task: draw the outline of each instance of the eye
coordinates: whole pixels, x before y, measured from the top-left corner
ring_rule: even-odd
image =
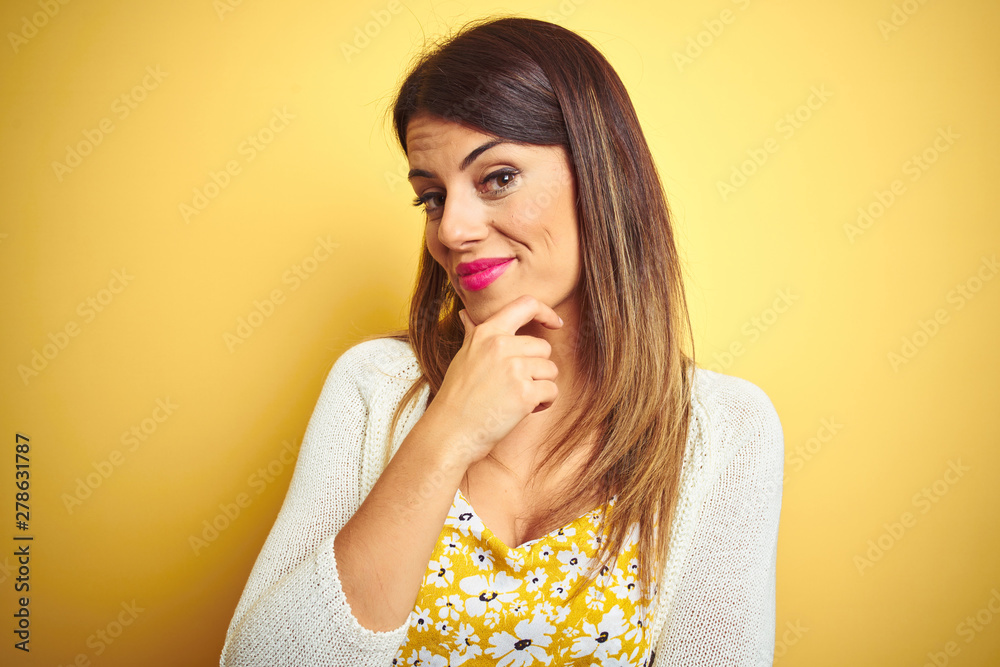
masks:
[[[507,168],[492,173],[483,179],[484,180],[480,183],[484,185],[492,181],[496,181],[499,185],[502,179],[509,179],[501,182],[503,183],[499,188],[489,191],[494,194],[505,191],[514,181],[514,177],[520,173],[518,170]]]
[[[430,212],[438,207],[428,207],[426,203],[437,198],[441,198],[443,201],[443,195],[435,192],[431,192],[424,195],[416,197],[413,201],[413,206],[417,207],[423,205],[426,212]]]
[[[499,187],[486,190],[489,194],[496,195],[505,192],[514,182],[515,178],[521,171],[509,168],[505,168],[494,172],[485,177],[479,184],[485,185],[495,180]],[[421,196],[416,197],[412,203],[414,207],[424,206],[426,213],[430,213],[442,207],[446,196],[442,193],[436,192],[428,192]],[[438,202],[433,206],[429,206],[429,202]]]

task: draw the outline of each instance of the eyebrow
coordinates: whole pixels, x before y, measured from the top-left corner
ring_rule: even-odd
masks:
[[[482,153],[499,144],[508,143],[501,140],[492,140],[481,145],[470,152],[463,160],[459,166],[459,171],[465,171]],[[408,173],[408,181],[416,177],[437,178],[434,174],[428,171],[421,169],[411,169]]]

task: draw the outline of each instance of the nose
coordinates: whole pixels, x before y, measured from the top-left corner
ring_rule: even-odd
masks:
[[[446,197],[438,224],[437,234],[440,242],[451,249],[457,250],[463,249],[471,243],[484,239],[488,232],[488,217],[489,213],[474,195],[464,196],[450,194]]]

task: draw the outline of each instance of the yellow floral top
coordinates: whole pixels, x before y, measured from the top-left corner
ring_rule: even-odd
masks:
[[[604,566],[595,580],[572,600],[567,600],[570,586],[587,571],[590,559],[595,557],[602,536],[598,534],[601,506],[583,515],[561,528],[511,549],[485,526],[461,491],[457,491],[431,559],[411,617],[409,630],[392,664],[430,667],[479,666],[520,667],[534,665],[625,666],[648,667],[651,662],[651,644],[648,630],[656,587],[650,596],[642,596],[637,581],[638,564],[636,554],[638,526],[634,524],[613,569]]]

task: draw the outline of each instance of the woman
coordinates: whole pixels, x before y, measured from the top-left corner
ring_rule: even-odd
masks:
[[[551,23],[508,16],[472,23],[416,63],[394,100],[393,121],[425,219],[425,243],[407,329],[357,343],[334,363],[306,432],[286,500],[250,576],[226,636],[221,665],[769,665],[773,656],[776,546],[783,466],[781,423],[766,393],[747,381],[696,367],[680,343],[690,328],[667,202],[625,87],[603,56],[580,36]]]

